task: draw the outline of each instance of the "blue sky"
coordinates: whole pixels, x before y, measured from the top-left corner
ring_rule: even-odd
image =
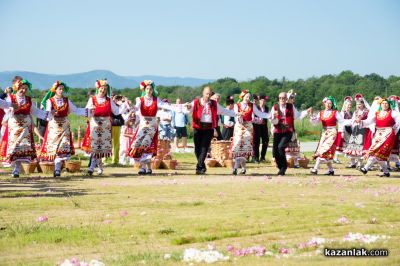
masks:
[[[343,70],[351,70],[362,75],[374,72],[384,76],[400,75],[400,1],[393,0],[357,1],[255,1],[195,0],[123,1],[94,1],[62,0],[56,1],[0,0],[0,71],[20,70],[54,74],[75,73],[97,69],[107,69],[121,75],[140,75],[185,76],[205,78],[233,77],[244,81],[262,75],[271,78],[280,78],[284,76],[290,79],[306,78],[326,74],[336,74]]]

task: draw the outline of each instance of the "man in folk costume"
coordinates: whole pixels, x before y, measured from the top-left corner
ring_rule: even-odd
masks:
[[[210,86],[206,86],[203,90],[201,98],[197,98],[189,104],[187,106],[188,109],[192,109],[192,121],[193,133],[195,149],[195,153],[197,160],[196,170],[196,174],[204,174],[206,171],[206,167],[204,162],[206,158],[207,153],[210,147],[211,141],[213,137],[215,128],[217,127],[217,116],[220,115],[235,116],[234,110],[228,110],[221,106],[214,100],[210,99],[212,91]]]
[[[395,103],[384,98],[383,98],[377,102],[379,106],[377,113],[369,113],[367,120],[356,119],[356,124],[358,124],[362,127],[367,127],[371,124],[375,124],[376,130],[372,140],[372,143],[365,157],[367,158],[367,162],[364,167],[360,168],[360,171],[364,174],[366,174],[373,164],[378,163],[381,167],[383,171],[383,176],[389,177],[390,175],[387,162],[395,144],[396,135],[398,131],[400,123],[400,113],[394,110],[395,108]]]
[[[322,123],[323,128],[321,133],[321,137],[316,151],[313,157],[316,161],[314,167],[310,172],[315,175],[317,174],[320,163],[326,162],[328,167],[328,172],[324,175],[334,175],[334,170],[332,164],[332,159],[333,159],[336,147],[336,141],[338,132],[336,128],[337,124],[342,125],[351,125],[351,119],[345,120],[340,112],[337,112],[336,101],[331,95],[323,99],[325,110],[321,111],[315,116],[311,116],[310,119],[313,124]]]
[[[98,167],[98,173],[100,176],[103,172],[103,166],[102,159],[110,157],[112,154],[112,133],[111,114],[117,115],[122,114],[129,108],[128,103],[124,102],[121,106],[117,106],[110,98],[111,92],[111,88],[106,79],[102,80],[97,80],[95,84],[96,90],[96,95],[90,97],[85,108],[93,109],[93,115],[91,118],[83,140],[82,149],[83,150],[90,154],[90,162],[88,172],[90,176],[93,174],[95,167]]]
[[[173,111],[181,110],[182,106],[176,108],[166,102],[164,102],[157,98],[158,94],[154,81],[146,80],[140,83],[141,97],[136,98],[136,102],[135,109],[139,119],[139,124],[134,135],[133,140],[128,155],[136,160],[135,161],[140,163],[140,170],[137,174],[144,175],[152,175],[151,158],[157,154],[158,128],[156,113],[158,109],[163,109]],[[147,165],[147,171],[145,170]]]
[[[54,161],[55,165],[54,177],[59,177],[61,173],[61,168],[64,161],[70,159],[70,156],[75,154],[74,145],[71,132],[70,123],[68,119],[68,114],[72,112],[77,115],[87,117],[89,116],[89,109],[85,108],[78,108],[66,97],[63,95],[68,93],[69,87],[64,82],[56,81],[42,100],[41,105],[47,111],[52,114],[49,118],[49,122],[48,122],[44,137],[44,141],[41,150],[40,159],[47,161]]]
[[[17,80],[13,85],[13,94],[9,95],[5,101],[0,99],[0,108],[8,110],[9,117],[6,130],[3,136],[1,146],[1,154],[3,161],[10,163],[14,167],[12,175],[14,177],[19,177],[21,162],[29,162],[37,157],[33,137],[33,126],[32,115],[42,119],[47,119],[49,113],[35,107],[32,103],[31,97],[26,96],[27,91],[31,92],[32,84],[23,78],[22,80]]]
[[[286,153],[286,157],[288,158],[292,158],[294,162],[294,168],[299,168],[300,148],[300,142],[294,127],[293,128],[293,132],[292,137],[285,151]],[[289,90],[287,94],[287,103],[289,103],[293,105],[294,109],[296,109],[297,110],[295,106],[295,101],[297,94],[293,90]],[[307,110],[305,111],[300,112],[301,116],[297,119],[301,120],[307,115]]]
[[[268,119],[261,118],[254,114],[253,127],[254,133],[253,144],[253,148],[254,154],[253,158],[255,163],[265,162],[266,160],[265,158],[268,146],[269,140],[268,123]],[[263,95],[254,97],[258,106],[259,110],[264,113],[268,113],[269,111],[268,106],[266,106],[266,101],[268,100],[268,96]],[[259,149],[260,147],[260,138],[261,140],[261,155]]]
[[[347,144],[343,152],[351,161],[347,168],[352,168],[361,167],[362,159],[366,152],[369,148],[371,143],[371,132],[369,128],[353,127]],[[370,107],[368,103],[364,98],[362,94],[355,94],[356,109],[353,115],[352,120],[354,121],[359,118],[363,120],[367,119]]]
[[[227,116],[223,116],[223,125],[224,127],[222,131],[222,139],[225,140],[230,140],[233,136],[234,127],[235,123],[235,117]],[[226,100],[226,108],[229,110],[233,110],[234,108],[234,100],[233,96],[228,96]]]
[[[286,148],[287,148],[290,141],[291,141],[294,130],[294,120],[301,118],[306,115],[305,114],[311,110],[311,108],[301,113],[297,111],[293,104],[287,102],[287,93],[282,91],[279,95],[278,104],[273,105],[271,112],[274,117],[271,121],[273,128],[272,130],[273,134],[273,156],[275,159],[277,166],[279,170],[277,175],[285,175],[287,168]]]
[[[233,174],[237,176],[237,170],[240,165],[241,168],[241,174],[246,174],[246,160],[251,156],[253,156],[253,123],[254,115],[262,119],[270,118],[270,114],[265,112],[261,112],[252,102],[252,93],[248,90],[243,90],[239,96],[239,101],[234,107],[234,111],[238,116],[235,123],[234,129],[233,138],[230,148],[230,152],[231,156],[234,161],[234,165]]]
[[[333,162],[339,164],[340,162],[338,158],[339,155],[342,154],[344,149],[347,145],[351,132],[351,126],[345,126],[339,123],[338,128],[338,132],[336,140],[336,150]],[[342,106],[341,114],[344,119],[352,119],[353,114],[352,113],[351,108],[352,110],[352,104],[353,100],[351,96],[347,96],[344,98],[344,102]]]

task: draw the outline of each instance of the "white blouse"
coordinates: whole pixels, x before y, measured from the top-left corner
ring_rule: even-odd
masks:
[[[129,107],[126,102],[119,106],[115,104],[115,102],[111,99],[110,98],[111,110],[114,115],[119,115],[125,113],[125,112]],[[94,109],[95,107],[93,103],[92,97],[90,97],[87,103],[86,108],[90,109]],[[96,99],[99,104],[103,104],[106,100],[106,97],[100,97],[96,95]]]
[[[31,115],[35,116],[40,119],[47,120],[47,118],[49,115],[50,114],[46,111],[42,110],[38,108],[32,103],[30,111]],[[0,108],[4,109],[8,109],[9,115],[10,117],[14,115],[14,109],[12,105],[11,97],[9,96],[4,100],[0,99]],[[16,96],[16,100],[20,106],[26,103],[26,96],[20,97],[17,95]]]
[[[68,98],[69,113],[73,113],[77,115],[82,116],[88,117],[89,115],[88,108],[80,108],[76,107]],[[61,98],[54,97],[57,107],[60,107],[64,105],[64,99],[63,97]],[[49,98],[46,102],[46,112],[47,110],[50,114],[52,110],[53,109],[52,104],[50,99]],[[50,116],[48,120],[51,120]]]

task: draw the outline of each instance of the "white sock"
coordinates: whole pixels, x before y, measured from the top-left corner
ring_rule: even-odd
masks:
[[[54,161],[55,165],[55,171],[59,171],[59,172],[61,171],[62,161],[60,158],[56,158]]]
[[[317,158],[313,169],[316,171],[318,171],[319,166],[321,162],[320,158]]]
[[[364,168],[368,171],[375,162],[377,162],[377,159],[374,157],[369,157],[366,164],[365,164]]]
[[[13,173],[18,174],[19,174],[20,170],[21,162],[19,161],[15,162],[14,163],[14,168]]]
[[[300,158],[296,157],[294,159],[294,164],[295,166],[299,166],[299,164],[298,159]]]
[[[356,159],[355,158],[351,158],[351,165],[355,165],[356,163]]]
[[[94,167],[95,168],[97,163],[97,159],[94,157],[92,157],[91,162],[89,168],[90,171],[94,171]]]
[[[389,174],[388,166],[388,162],[384,161],[378,161],[378,162],[382,169],[383,173],[387,174],[388,172]]]
[[[239,162],[241,161],[240,158],[235,158],[234,169],[238,169],[238,167],[239,167],[241,163]]]
[[[241,158],[241,167],[242,169],[246,169],[246,159],[245,158]]]

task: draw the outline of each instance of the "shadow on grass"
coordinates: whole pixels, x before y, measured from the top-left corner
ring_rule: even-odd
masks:
[[[72,188],[65,182],[58,180],[55,183],[53,179],[51,182],[44,182],[43,180],[37,181],[26,180],[21,183],[12,183],[4,181],[0,181],[0,198],[13,198],[36,197],[63,197],[82,196],[88,194],[88,190],[84,189],[78,189]],[[111,194],[109,193],[100,193],[103,194]]]

